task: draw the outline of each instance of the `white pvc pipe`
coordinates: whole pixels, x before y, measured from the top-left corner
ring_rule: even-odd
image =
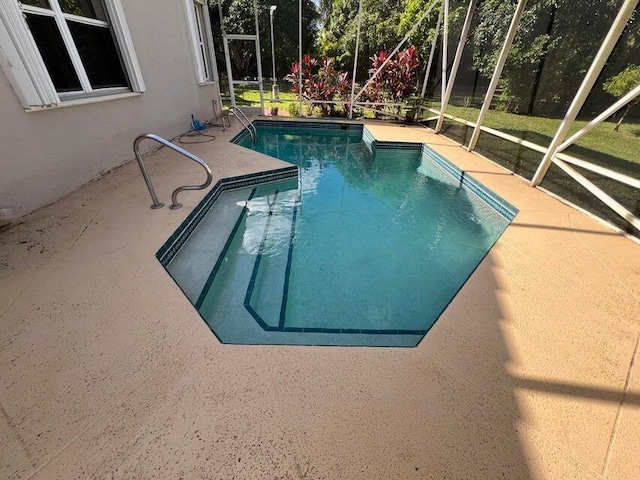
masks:
[[[353,117],[353,109],[355,89],[356,75],[357,65],[359,50],[360,35],[362,18],[362,6],[363,0],[359,0],[358,14],[357,31],[355,50],[354,62],[351,93],[350,108],[349,118],[352,119]]]
[[[606,177],[640,190],[640,179],[631,177],[591,163],[568,155],[563,153],[557,153],[555,159],[568,163],[599,174]]]
[[[299,117],[302,117],[302,110],[303,106],[302,99],[302,67],[303,69],[302,62],[302,56],[303,58],[302,49],[302,34],[303,30],[302,25],[302,0],[299,0],[299,111]]]
[[[275,56],[274,33],[273,27],[273,23],[274,9],[271,5],[270,12],[270,34],[271,38],[272,60],[272,81],[273,85],[276,85],[276,77]],[[273,93],[273,88],[272,91]]]
[[[528,0],[520,0],[513,15],[512,20],[496,65],[487,91],[473,132],[467,149],[471,151],[475,149],[480,133],[480,128],[483,124],[489,109],[505,64],[523,13]]]
[[[433,61],[436,46],[438,37],[443,15],[443,11],[441,7],[439,14],[435,31],[434,36],[431,47],[424,79],[421,94],[421,98],[425,98],[427,84]]]
[[[566,140],[557,148],[557,152],[561,152],[574,143],[580,138],[590,131],[596,126],[605,120],[640,95],[640,85],[638,85],[624,96],[622,97],[611,106],[581,129]]]
[[[225,56],[225,61],[227,70],[228,78],[228,82],[231,100],[231,105],[235,107],[236,106],[235,97],[234,80],[233,82],[232,70],[228,41],[227,37],[223,33],[223,45]]]
[[[441,106],[440,110],[442,110],[443,101],[445,96],[447,81],[447,74],[448,52],[448,37],[449,15],[449,0],[444,0],[444,21],[442,41],[442,66],[441,71]]]
[[[640,219],[634,215],[626,208],[602,190],[564,162],[556,158],[555,157],[554,163],[566,173],[570,176],[620,216],[636,228],[640,230]]]
[[[531,182],[531,186],[536,186],[541,183],[550,166],[558,147],[564,140],[573,122],[582,108],[598,77],[633,13],[639,0],[626,0],[621,8],[588,71],[553,139]]]
[[[444,116],[454,85],[458,69],[460,64],[466,41],[472,20],[476,4],[476,0],[470,0],[464,24],[460,37],[453,63],[451,73],[447,82],[445,93],[441,101],[440,115],[436,124],[434,131],[436,134],[440,132],[442,128],[444,120]]]
[[[254,13],[255,17],[255,30],[256,28],[255,40],[257,67],[259,86],[260,103],[261,109],[260,116],[264,116],[264,98],[263,79],[262,66],[261,59],[262,61],[261,53],[259,31],[258,11],[257,0],[253,0]]]

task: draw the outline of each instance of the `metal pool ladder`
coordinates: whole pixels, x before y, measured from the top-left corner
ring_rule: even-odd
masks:
[[[257,131],[255,125],[253,125],[239,107],[233,106],[229,108],[229,112],[233,114],[240,122],[244,128],[248,130],[251,136],[252,142],[255,145],[257,141]]]
[[[174,210],[182,207],[182,204],[177,202],[177,197],[178,193],[188,190],[199,190],[207,188],[212,183],[212,174],[211,170],[205,161],[184,149],[155,134],[146,133],[140,135],[134,140],[133,147],[134,152],[143,176],[153,201],[151,208],[156,209],[162,208],[164,204],[159,202],[139,149],[139,145],[143,139],[151,139],[175,151],[201,165],[205,170],[207,177],[206,181],[202,184],[193,186],[188,185],[179,187],[174,190],[171,197],[172,203],[169,208]]]

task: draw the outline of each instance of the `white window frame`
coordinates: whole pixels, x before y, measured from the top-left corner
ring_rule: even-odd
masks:
[[[0,1],[0,64],[24,108],[55,106],[80,97],[89,97],[113,95],[131,91],[141,93],[146,91],[140,68],[120,0],[102,0],[109,19],[109,23],[94,19],[67,14],[62,12],[57,1],[50,2],[51,10],[25,5],[16,0]],[[66,22],[66,19],[102,26],[111,26],[122,60],[124,69],[131,87],[92,89],[89,80]],[[59,93],[55,88],[24,17],[25,12],[54,17],[71,58],[72,63],[80,81],[82,90],[77,92]]]
[[[191,38],[192,51],[196,67],[197,82],[201,85],[219,81],[218,73],[215,56],[214,44],[211,25],[208,10],[208,2],[205,0],[185,0],[184,3],[186,11],[186,16]]]

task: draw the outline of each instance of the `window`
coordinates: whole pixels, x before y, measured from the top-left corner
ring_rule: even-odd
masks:
[[[135,91],[144,92],[144,86],[135,54],[119,0],[14,0],[0,3],[0,46],[5,54],[3,67],[25,107],[56,104],[67,100]]]
[[[198,83],[205,83],[213,81],[218,81],[218,74],[215,60],[214,47],[209,14],[209,10],[205,0],[185,0],[187,12],[187,18],[190,28],[197,73]]]

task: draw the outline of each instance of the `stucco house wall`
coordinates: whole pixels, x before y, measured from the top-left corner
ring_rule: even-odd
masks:
[[[146,87],[146,92],[118,99],[106,99],[97,103],[53,108],[28,112],[23,109],[4,72],[0,68],[0,208],[12,207],[17,217],[57,200],[105,172],[133,158],[132,141],[139,133],[150,132],[169,138],[188,129],[191,113],[201,120],[213,117],[212,100],[218,97],[216,84],[198,85],[195,61],[191,46],[184,2],[173,0],[121,0]]]

